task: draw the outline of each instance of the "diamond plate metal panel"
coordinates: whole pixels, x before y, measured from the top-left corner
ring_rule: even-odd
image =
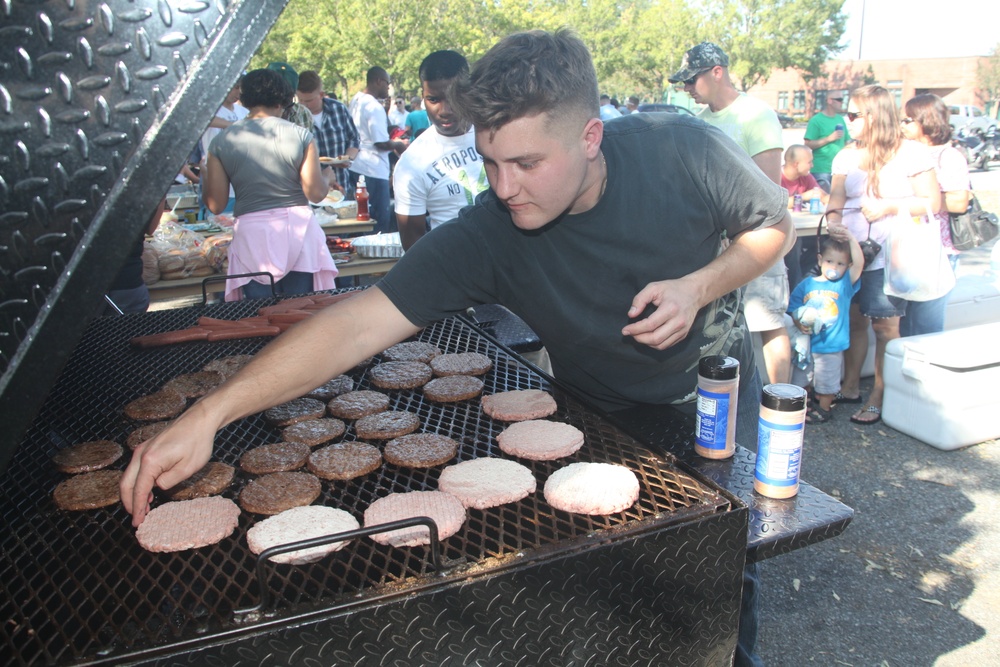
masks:
[[[20,437],[73,348],[173,177],[287,0],[138,0],[0,0],[0,374],[0,471],[4,469]]]

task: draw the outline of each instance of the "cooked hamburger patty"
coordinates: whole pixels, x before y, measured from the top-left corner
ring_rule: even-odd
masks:
[[[550,394],[544,391],[535,389],[502,392],[486,396],[481,399],[482,409],[486,414],[495,419],[513,422],[544,418],[555,413],[557,408],[556,402]]]
[[[382,363],[369,371],[371,382],[377,387],[385,389],[412,389],[426,384],[432,377],[432,369],[425,363],[414,361],[391,361]]]
[[[530,420],[515,423],[509,426],[497,436],[497,441],[502,451],[512,455],[531,460],[552,460],[568,456],[579,450],[585,441],[583,433],[569,424],[544,420]]]
[[[437,526],[439,539],[443,540],[458,532],[466,518],[466,512],[460,500],[453,495],[439,491],[414,491],[402,493],[392,493],[372,503],[364,513],[364,526],[368,527],[412,517],[425,516],[431,518]],[[423,525],[370,535],[372,539],[381,544],[387,544],[398,547],[423,545],[430,543],[430,531]]]
[[[382,457],[379,449],[366,443],[354,442],[332,444],[310,453],[307,463],[308,469],[320,478],[331,480],[349,480],[369,473],[379,468],[382,463]]]
[[[337,397],[329,402],[327,408],[330,415],[344,419],[356,420],[366,416],[387,410],[390,400],[388,396],[379,392],[366,390],[348,392]]]
[[[492,361],[485,355],[473,352],[446,354],[435,357],[429,362],[433,372],[436,376],[469,375],[478,376],[487,373],[492,367]]]
[[[455,375],[436,378],[427,383],[423,389],[424,394],[429,400],[437,402],[456,402],[473,398],[481,394],[484,384],[482,380],[476,377],[465,375]]]
[[[354,383],[353,379],[346,375],[339,375],[306,394],[306,397],[322,401],[327,402],[340,395],[352,391],[354,387]]]
[[[76,475],[59,483],[53,493],[54,501],[60,509],[72,511],[95,509],[116,504],[120,499],[119,485],[123,473],[119,470],[100,470]]]
[[[390,361],[417,361],[425,363],[430,362],[433,358],[442,354],[442,351],[437,347],[427,343],[416,341],[407,341],[392,346],[384,351],[385,358]]]
[[[420,426],[420,420],[416,414],[405,411],[387,411],[364,417],[357,421],[354,426],[357,437],[366,440],[388,440],[416,431]]]
[[[239,504],[247,511],[258,514],[273,515],[294,507],[309,505],[319,497],[322,489],[320,481],[316,476],[303,472],[278,472],[265,475],[251,480],[242,490],[239,497]]]
[[[282,439],[287,442],[296,442],[305,444],[311,448],[342,436],[346,430],[344,422],[338,419],[325,418],[301,422],[285,428],[282,432]]]
[[[302,443],[292,443],[284,442],[263,445],[245,452],[240,459],[240,467],[245,471],[252,474],[264,474],[297,470],[304,465],[310,453],[310,447]]]
[[[220,384],[227,378],[219,371],[202,371],[178,376],[164,384],[163,389],[174,391],[187,398],[194,398],[201,397]]]
[[[158,421],[173,418],[182,412],[186,406],[186,399],[180,394],[171,390],[161,390],[161,391],[136,399],[125,406],[124,413],[129,418],[140,421]]]
[[[167,491],[167,495],[173,500],[179,501],[212,496],[220,494],[230,486],[234,478],[235,470],[232,466],[219,462],[209,462],[203,468],[187,479],[179,483]]]
[[[495,458],[478,458],[446,467],[441,473],[439,480],[439,490],[456,495],[467,508],[484,509],[521,500],[537,490],[537,483],[530,469],[523,465],[510,460]]]
[[[555,471],[545,483],[543,491],[546,502],[556,509],[569,512],[593,515],[608,515],[623,511],[633,505],[638,498],[639,490],[638,480],[632,471],[622,466],[604,463],[574,463]]]
[[[117,443],[105,440],[101,440],[78,444],[58,451],[51,459],[59,471],[72,474],[95,471],[109,466],[119,459],[123,453],[122,447]]]
[[[320,418],[325,415],[326,407],[321,401],[309,398],[297,398],[266,410],[263,415],[267,421],[276,426],[283,427],[307,420]]]
[[[170,426],[171,422],[166,421],[156,422],[143,425],[131,432],[126,439],[126,445],[132,450],[136,449],[139,445],[156,436]]]
[[[443,464],[451,459],[456,455],[459,445],[455,440],[441,435],[429,433],[413,433],[390,440],[385,446],[384,455],[386,461],[399,466],[417,468],[430,467]]]
[[[217,496],[167,503],[151,510],[135,533],[142,548],[155,552],[171,552],[197,548],[216,543],[230,535],[238,524],[240,510],[231,500]]]
[[[268,518],[252,526],[247,533],[248,546],[253,553],[259,554],[271,547],[323,536],[354,530],[360,527],[359,522],[347,512],[331,507],[311,505],[290,509]],[[328,554],[341,549],[348,542],[342,541],[307,549],[303,549],[270,557],[271,562],[300,565],[318,561]]]

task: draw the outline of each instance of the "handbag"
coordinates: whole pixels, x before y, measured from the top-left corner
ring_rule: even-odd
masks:
[[[955,276],[940,237],[940,226],[928,207],[925,217],[914,218],[907,209],[898,213],[893,220],[885,250],[886,254],[884,294],[912,301],[928,301],[944,296],[955,286]]]
[[[864,265],[870,265],[882,250],[881,244],[871,239],[871,227],[872,223],[868,221],[868,237],[863,241],[859,242],[864,259]],[[817,255],[820,254],[823,230],[827,215],[831,212],[840,212],[842,215],[844,211],[857,211],[862,209],[855,207],[848,207],[846,208],[829,210],[824,213],[818,224],[816,235],[816,249]]]
[[[956,250],[963,251],[973,249],[994,238],[998,235],[998,220],[996,215],[982,209],[974,193],[971,194],[967,210],[963,213],[948,213],[952,243]]]

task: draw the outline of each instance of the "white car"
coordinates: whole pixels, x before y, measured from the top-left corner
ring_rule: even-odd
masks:
[[[997,120],[988,116],[978,107],[971,105],[952,105],[949,107],[950,113],[950,123],[953,129],[957,130],[964,129],[967,133],[971,131],[986,134],[996,131],[997,124]]]

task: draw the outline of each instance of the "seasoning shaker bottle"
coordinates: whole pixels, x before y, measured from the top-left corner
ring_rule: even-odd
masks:
[[[806,409],[806,391],[801,387],[790,384],[770,384],[763,387],[758,424],[758,446],[755,465],[754,490],[761,495],[778,499],[794,497],[798,492]]]
[[[735,449],[735,437],[739,381],[739,361],[733,357],[714,355],[700,358],[698,372],[695,452],[701,456],[712,459],[724,459],[733,456]]]
[[[356,196],[357,208],[356,219],[359,221],[366,221],[370,220],[368,207],[369,197],[366,186],[365,177],[360,175],[357,185],[355,196]]]

